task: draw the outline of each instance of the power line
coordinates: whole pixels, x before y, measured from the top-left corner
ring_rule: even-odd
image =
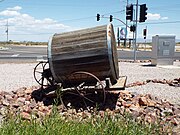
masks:
[[[72,19],[62,20],[58,22],[53,23],[49,23],[49,25],[53,25],[58,24],[63,22],[76,21],[84,20],[89,19],[96,17],[97,16],[87,16],[89,17],[76,18]],[[102,14],[105,15],[114,14],[121,13],[125,12],[125,10],[119,10],[121,11],[116,11]],[[24,24],[27,25],[35,25],[36,23],[32,23],[30,24]],[[0,25],[1,26],[7,26],[5,25]],[[14,25],[8,25],[11,26],[16,26]],[[46,24],[47,24],[47,23],[46,22]],[[37,24],[37,25],[38,25],[39,24]]]
[[[157,25],[168,24],[175,24],[180,23],[180,20],[175,20],[177,21],[171,21],[157,22],[151,22],[147,23],[149,22],[145,23],[139,23],[139,25],[152,25],[159,24]],[[22,33],[18,34],[19,33],[15,34],[12,33],[8,35],[18,35],[16,36],[20,35],[18,36],[23,35],[51,35],[55,33],[24,33],[20,34]],[[114,27],[125,26],[123,25],[115,25]],[[83,18],[78,18],[80,19],[75,19],[78,20]],[[1,35],[7,35],[5,34],[0,34]],[[6,26],[8,25],[4,25],[2,26]]]
[[[163,24],[173,24],[180,23],[180,20],[176,20],[178,21],[168,21],[164,22],[166,21],[162,22],[155,22],[143,23],[139,23],[139,25],[147,25],[160,24],[160,25]],[[123,25],[115,25],[114,27],[125,26]]]
[[[97,16],[88,16],[90,17],[86,17],[74,19],[70,19],[59,21],[62,22],[75,21],[84,20],[96,17]],[[102,15],[106,15],[120,13],[125,12],[125,10],[119,10],[121,11],[116,11],[102,14]]]
[[[79,18],[75,19],[69,19],[60,21],[61,23],[64,22],[75,21],[84,20],[96,17],[97,16],[90,16],[88,17]]]
[[[125,10],[121,10],[119,11],[106,13],[102,15],[107,15],[112,14],[121,13],[125,12]]]
[[[176,20],[178,21],[172,21],[160,22],[152,22],[141,24],[140,25],[155,24],[169,24],[174,23],[172,24],[176,23],[174,24],[179,23],[180,23],[180,20]]]

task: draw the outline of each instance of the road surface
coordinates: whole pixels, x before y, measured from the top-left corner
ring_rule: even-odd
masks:
[[[45,46],[19,46],[9,45],[7,46],[0,46],[0,62],[4,62],[7,61],[5,62],[18,61],[20,62],[25,61],[30,61],[28,62],[33,61],[31,62],[35,61],[46,60],[47,58],[47,47]]]
[[[47,60],[47,46],[15,46],[10,45],[8,46],[0,46],[0,62],[21,62],[33,62]],[[118,50],[118,59],[128,59],[133,60],[134,58],[134,52],[131,50],[127,51],[125,50],[120,50],[122,49]],[[136,52],[137,56],[137,60],[147,60],[151,59],[152,52],[150,51],[138,51]],[[174,60],[180,60],[180,52],[175,52]]]

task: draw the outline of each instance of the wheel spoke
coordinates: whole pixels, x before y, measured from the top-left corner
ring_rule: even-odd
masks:
[[[72,95],[74,95],[78,96],[80,95],[72,92],[66,92]]]
[[[69,79],[68,81],[73,87],[74,85],[74,91],[76,91],[74,95],[77,95],[81,97],[83,101],[85,106],[87,106],[88,101],[89,103],[93,103],[95,106],[95,102],[96,103],[102,102],[104,105],[106,96],[106,90],[105,92],[104,86],[100,80],[94,75],[88,72],[78,71],[80,72],[75,72],[71,74],[68,78]],[[97,88],[102,90],[102,92],[98,93],[101,95],[94,95],[93,92],[94,92],[93,89],[94,87],[94,90]],[[86,89],[87,90],[91,88],[93,90],[88,93],[87,93]],[[81,82],[78,81],[81,80]],[[92,93],[92,97],[91,95]],[[101,97],[102,95],[102,99]],[[97,97],[98,96],[100,97]]]
[[[47,77],[45,72],[49,70],[49,67],[48,62],[40,62],[35,66],[34,71],[34,77],[37,83],[41,85],[42,86],[54,85],[55,83],[53,77],[48,75]]]
[[[34,71],[37,73],[42,74],[43,72],[38,71]]]
[[[41,81],[43,77],[42,77],[37,81],[40,82]]]
[[[42,69],[44,69],[44,63],[43,62],[41,63]]]
[[[93,103],[95,102],[85,96],[82,97],[89,101]]]

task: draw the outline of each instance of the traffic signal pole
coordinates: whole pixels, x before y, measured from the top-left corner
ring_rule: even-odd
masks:
[[[127,38],[127,27],[128,23],[126,18],[126,28],[125,37],[124,46],[127,47],[127,40],[126,42]],[[128,5],[128,0],[127,1],[127,7]]]
[[[134,46],[134,63],[136,61],[137,57],[136,51],[137,47],[136,42],[137,44],[137,31],[138,17],[138,0],[136,2],[136,20],[135,18],[136,23],[135,21],[136,25],[135,24],[136,28],[135,35]]]

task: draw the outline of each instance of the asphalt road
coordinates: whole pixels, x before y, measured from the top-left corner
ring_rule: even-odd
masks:
[[[46,60],[47,58],[47,47],[45,46],[19,46],[9,45],[7,46],[0,46],[0,62],[4,62],[17,61],[21,62],[26,61],[33,61],[31,62],[35,61]]]
[[[7,46],[0,46],[0,62],[20,62],[33,62],[47,60],[47,46],[18,46],[11,45]],[[134,56],[134,52],[132,51],[118,50],[118,59],[132,59],[133,61]],[[137,51],[136,53],[138,61],[139,60],[147,60],[151,59],[152,52],[150,51]],[[180,52],[176,52],[174,58],[175,59],[179,60],[180,56]]]

